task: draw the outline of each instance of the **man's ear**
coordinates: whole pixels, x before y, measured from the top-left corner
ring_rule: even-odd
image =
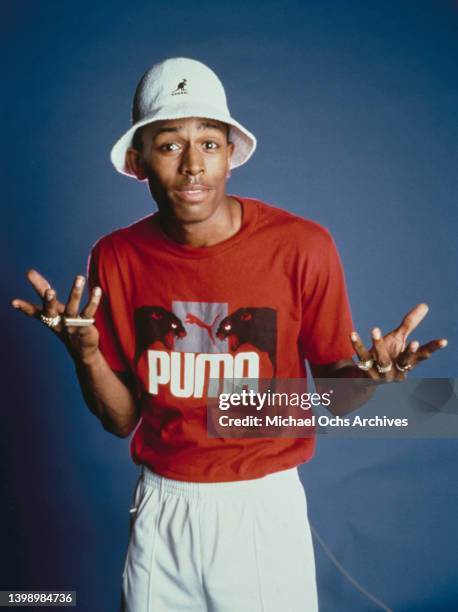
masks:
[[[131,147],[126,150],[126,166],[128,170],[131,174],[135,175],[138,180],[144,180],[147,178],[145,173],[144,164],[141,152]]]

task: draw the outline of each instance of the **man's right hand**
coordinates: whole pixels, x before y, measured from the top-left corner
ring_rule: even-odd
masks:
[[[86,305],[79,314],[80,304],[85,282],[84,276],[77,276],[74,281],[66,304],[59,302],[55,291],[44,277],[35,270],[31,269],[27,273],[27,278],[42,301],[40,306],[21,299],[13,299],[11,305],[28,316],[43,322],[41,317],[53,318],[59,316],[72,317],[93,318],[100,302],[102,292],[100,287],[93,287]],[[49,327],[64,343],[75,361],[80,361],[87,364],[98,350],[99,342],[99,334],[94,324],[86,327],[65,326],[62,319],[55,327]]]

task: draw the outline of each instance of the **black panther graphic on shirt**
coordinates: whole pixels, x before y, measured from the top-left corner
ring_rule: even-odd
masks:
[[[149,350],[148,369],[150,380],[150,392],[156,394],[159,390],[159,384],[171,384],[171,389],[184,388],[182,381],[192,378],[194,382],[188,385],[194,397],[197,389],[199,396],[204,383],[201,378],[208,375],[214,377],[235,378],[275,377],[276,362],[277,312],[271,307],[243,307],[228,313],[228,303],[183,302],[173,301],[172,311],[160,306],[143,306],[134,312],[136,342],[135,363]],[[265,363],[271,363],[267,369]]]

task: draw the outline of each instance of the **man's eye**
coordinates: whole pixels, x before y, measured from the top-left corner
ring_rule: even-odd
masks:
[[[208,150],[216,149],[219,147],[218,143],[217,143],[213,141],[206,141],[204,144],[205,148],[210,149]]]
[[[179,147],[176,143],[167,143],[160,146],[160,150],[163,151],[169,152],[176,151],[180,148]]]

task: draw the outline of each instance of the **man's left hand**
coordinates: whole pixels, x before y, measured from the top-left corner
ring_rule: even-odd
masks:
[[[412,371],[420,362],[426,360],[436,351],[447,346],[446,338],[432,340],[421,346],[418,341],[412,341],[407,345],[408,337],[417,327],[426,315],[429,309],[426,304],[422,303],[416,306],[406,314],[399,326],[384,336],[378,327],[372,329],[371,333],[373,342],[372,346],[368,351],[357,332],[351,333],[351,341],[359,359],[358,367],[365,372],[368,377],[377,380],[391,381],[404,380],[408,372]]]

